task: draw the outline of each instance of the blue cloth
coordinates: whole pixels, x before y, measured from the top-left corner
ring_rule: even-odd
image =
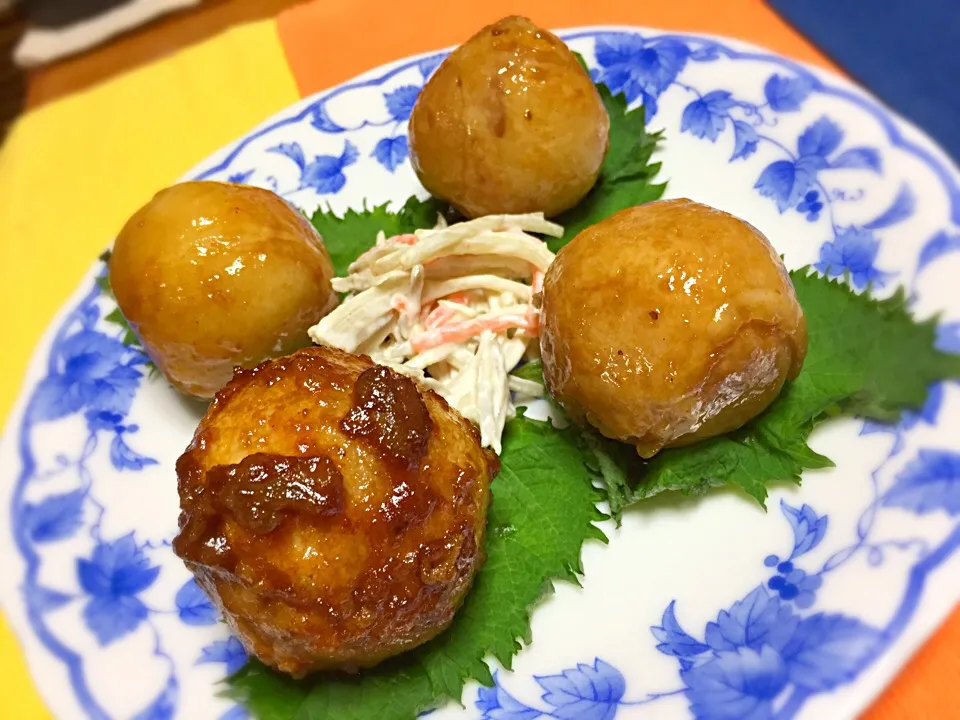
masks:
[[[899,113],[916,124],[937,141],[956,161],[960,161],[960,0],[767,0],[770,6],[862,85]]]

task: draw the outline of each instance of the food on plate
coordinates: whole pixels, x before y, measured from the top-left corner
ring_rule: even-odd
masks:
[[[252,367],[266,358],[284,355],[306,344],[306,331],[334,306],[338,298],[331,288],[332,264],[321,239],[306,217],[274,193],[254,187],[214,182],[187,182],[164,189],[128,220],[115,241],[108,277],[121,311],[142,342],[146,353],[176,389],[207,399],[229,381],[235,366]]]
[[[180,532],[173,545],[249,651],[265,663],[296,677],[328,667],[349,670],[370,666],[431,639],[449,625],[482,561],[490,481],[500,468],[495,454],[480,447],[478,431],[432,391],[419,388],[415,381],[367,358],[324,347],[311,347],[238,373],[218,394],[177,465],[181,503]]]
[[[785,381],[797,377],[808,347],[805,319],[785,267],[765,237],[752,226],[734,216],[688,200],[660,201],[624,210],[584,230],[559,252],[544,279],[541,320],[541,347],[544,376],[548,389],[573,419],[591,424],[606,436],[635,445],[641,456],[735,430],[762,411],[777,397]]]
[[[597,180],[608,144],[609,118],[595,86],[572,52],[559,38],[522,17],[513,16],[486,27],[447,57],[423,88],[411,113],[409,132],[411,162],[421,182],[434,196],[449,202],[469,218],[490,214],[542,212],[551,217],[578,204]]]
[[[347,277],[333,279],[334,290],[352,294],[308,332],[315,342],[367,355],[435,390],[468,419],[479,425],[483,446],[501,451],[501,435],[506,421],[515,415],[514,401],[542,395],[541,384],[508,375],[520,361],[538,354],[539,311],[534,303],[545,273],[555,256],[533,232],[559,237],[564,228],[545,220],[542,213],[522,215],[496,215],[387,238],[381,233],[374,246],[351,263]]]
[[[632,208],[610,218],[623,205],[663,195],[650,154],[661,138],[643,131],[644,110],[603,92],[617,140],[598,188],[570,215],[567,230],[544,219],[557,188],[543,182],[578,168],[523,153],[544,138],[521,141],[512,130],[497,142],[465,123],[482,115],[482,85],[465,83],[458,73],[485,58],[467,44],[436,77],[461,88],[451,115],[477,145],[447,146],[425,132],[419,145],[445,151],[451,168],[421,166],[471,201],[537,199],[532,214],[493,214],[447,227],[447,204],[413,197],[395,211],[381,204],[342,214],[320,209],[312,220],[327,239],[342,277],[330,279],[329,260],[315,289],[347,295],[338,309],[309,323],[309,337],[321,345],[241,371],[218,395],[177,466],[181,504],[180,533],[172,545],[250,652],[270,666],[296,677],[324,668],[354,671],[418,646],[453,624],[445,635],[404,659],[358,677],[330,674],[294,686],[254,665],[228,679],[229,693],[258,715],[289,716],[291,707],[328,717],[409,717],[457,698],[466,682],[491,680],[482,658],[492,654],[505,666],[530,634],[530,611],[553,582],[582,576],[581,548],[588,539],[607,539],[597,526],[600,498],[618,525],[625,507],[665,491],[698,492],[709,486],[737,486],[764,504],[769,484],[824,462],[783,448],[804,443],[826,407],[887,418],[906,407],[921,407],[927,387],[947,374],[945,356],[934,350],[935,323],[915,323],[903,307],[902,293],[881,302],[801,268],[789,276],[761,233],[730,215],[684,200]],[[544,393],[539,363],[517,368],[543,349],[542,378],[581,427],[514,416],[516,406]],[[807,319],[817,343],[803,375],[769,412],[726,441],[673,450],[649,464],[639,457],[738,428],[770,404],[805,361]],[[516,44],[517,73],[545,70],[544,52]],[[502,49],[505,32],[479,35],[471,44]],[[851,360],[867,336],[881,347],[862,363]],[[501,98],[506,131],[517,117],[516,97]],[[150,277],[148,262],[130,271],[128,254],[115,274]],[[285,297],[278,270],[263,297]],[[638,449],[600,441],[591,424]],[[476,704],[496,705],[502,694],[482,689]],[[473,582],[478,590],[457,621],[453,617]],[[911,383],[903,380],[904,351],[911,354]],[[199,310],[222,322],[231,318],[200,303]],[[550,251],[587,227],[557,258]],[[304,278],[292,272],[296,291],[308,295]],[[191,228],[208,225],[207,214],[196,213]],[[467,213],[483,211],[452,195]],[[263,329],[243,317],[246,333]],[[523,26],[512,18],[494,27]]]

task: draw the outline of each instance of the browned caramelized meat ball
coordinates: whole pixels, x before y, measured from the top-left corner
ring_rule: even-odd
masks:
[[[682,445],[736,429],[765,409],[779,393],[785,381],[798,375],[808,347],[805,320],[786,270],[766,238],[752,226],[734,216],[688,200],[670,200],[630,208],[584,230],[562,249],[546,274],[542,296],[541,335],[542,362],[548,389],[574,418],[592,424],[606,436],[633,444],[647,458],[665,447]]]
[[[217,396],[177,465],[181,503],[180,532],[173,545],[250,652],[267,664],[297,677],[318,669],[367,667],[432,639],[450,623],[481,564],[490,482],[500,466],[494,453],[481,448],[478,431],[432,391],[419,389],[414,381],[362,357],[323,347],[312,347],[239,373]]]
[[[230,380],[235,366],[252,367],[266,358],[284,355],[308,343],[306,331],[336,304],[336,294],[331,291],[332,263],[319,235],[299,212],[273,192],[253,187],[213,182],[188,182],[166,188],[130,218],[115,241],[109,269],[109,281],[121,311],[143,343],[146,352],[174,387],[185,393],[208,398]]]
[[[550,217],[576,205],[592,187],[599,174],[608,144],[609,118],[594,85],[571,51],[559,38],[522,17],[508,17],[480,31],[446,59],[424,87],[414,107],[409,126],[411,160],[423,186],[435,196],[448,201],[469,217],[502,213],[543,212]]]

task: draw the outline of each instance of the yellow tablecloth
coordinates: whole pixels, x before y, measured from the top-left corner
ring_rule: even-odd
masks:
[[[0,154],[0,307],[5,308],[4,333],[8,343],[0,356],[0,415],[6,417],[20,391],[21,378],[38,339],[93,262],[127,218],[158,189],[176,180],[197,162],[300,97],[277,34],[274,20],[234,28],[220,37],[81,93],[37,110],[16,124]],[[12,631],[0,617],[0,718],[15,720],[44,720],[50,716],[34,690]]]
[[[501,15],[520,11],[551,27],[620,23],[729,35],[769,47],[788,56],[825,65],[829,63],[758,0],[672,0],[662,3],[615,0],[487,0],[480,4],[417,0],[388,4],[380,0],[318,0],[272,20],[237,28],[198,46],[31,113],[17,124],[0,154],[0,303],[5,310],[6,350],[0,354],[0,415],[6,416],[19,393],[24,370],[40,336],[93,261],[128,216],[157,190],[184,174],[192,165],[302,96],[333,85],[381,63],[458,42],[475,29]],[[954,616],[867,714],[869,720],[960,719],[954,698],[960,665],[960,612]],[[35,691],[14,636],[0,616],[0,719],[45,720],[50,717]]]

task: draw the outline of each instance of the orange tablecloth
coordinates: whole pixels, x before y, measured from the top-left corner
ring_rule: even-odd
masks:
[[[9,410],[33,346],[55,309],[62,304],[92,259],[120,224],[154,189],[168,183],[205,156],[294,99],[333,86],[375,66],[409,55],[459,43],[483,25],[507,14],[527,14],[543,26],[559,28],[581,25],[624,24],[725,35],[749,41],[793,58],[827,67],[832,64],[758,0],[665,0],[656,4],[639,0],[516,0],[486,0],[481,3],[450,3],[439,0],[319,0],[284,12],[276,21],[217,37],[198,47],[30,115],[20,122],[0,156],[0,231],[9,233],[0,244],[0,307],[29,307],[14,316],[11,336],[26,342],[0,357],[0,414]],[[960,614],[958,610],[865,716],[867,720],[960,718],[953,696],[960,671]],[[0,694],[0,718],[43,720],[50,717],[36,693],[12,633],[0,617],[0,675],[5,692]],[[63,148],[64,125],[79,117],[90,119],[82,146]],[[66,217],[41,217],[27,208],[30,190],[43,187],[43,206]],[[110,167],[122,168],[133,157],[138,169],[119,186]],[[72,169],[85,172],[87,182],[60,179]],[[93,121],[109,113],[112,122]],[[178,138],[175,142],[154,141],[159,137]]]

